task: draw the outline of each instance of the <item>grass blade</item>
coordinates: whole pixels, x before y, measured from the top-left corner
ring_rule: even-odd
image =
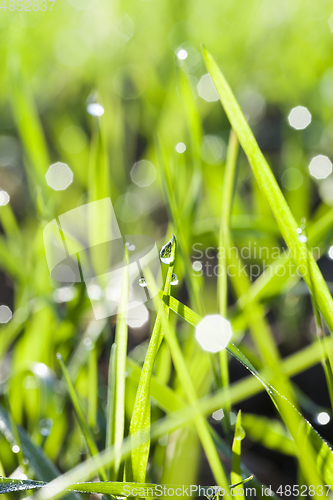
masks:
[[[99,452],[96,444],[91,430],[85,417],[80,403],[67,369],[61,355],[58,352],[57,358],[61,367],[67,386],[72,403],[74,407],[75,411],[80,427],[85,439],[89,452],[92,457],[96,456]],[[107,479],[106,474],[104,468],[100,468],[99,471],[101,477],[105,482]]]
[[[158,304],[157,294],[154,298],[160,314],[166,340],[168,344],[174,364],[175,368],[184,391],[188,399],[189,404],[196,408],[198,399],[197,395],[190,376],[174,330],[170,325],[160,300]],[[229,494],[229,487],[225,473],[207,425],[205,418],[199,410],[197,419],[195,422],[196,428],[213,474],[217,484],[225,490],[227,497]],[[148,282],[154,290],[154,283],[147,279]]]
[[[304,279],[310,288],[311,282],[307,269],[307,259],[309,259],[313,282],[318,300],[318,305],[329,328],[333,333],[333,300],[321,273],[312,255],[308,256],[307,248],[299,241],[297,230],[298,226],[271,170],[259,147],[249,126],[228,84],[210,53],[204,47],[203,52],[204,60],[221,100],[222,105],[248,159],[256,179],[269,204],[284,239],[300,269],[305,270]]]
[[[238,141],[235,133],[231,131],[229,141],[223,186],[219,241],[218,264],[222,271],[218,273],[217,284],[218,289],[219,311],[220,315],[225,318],[227,317],[227,302],[228,296],[227,267],[228,265],[226,257],[230,246],[230,236],[229,232],[230,220],[235,181],[238,150]],[[219,354],[222,384],[228,392],[229,382],[228,358],[226,350],[222,350]],[[225,413],[225,417],[223,423],[227,433],[229,430],[229,417],[231,408],[228,402],[224,409]]]
[[[132,416],[129,433],[131,438],[135,438],[144,432],[149,430],[151,417],[150,398],[150,383],[156,356],[163,338],[163,330],[161,322],[160,313],[158,313],[153,330],[141,374]],[[127,470],[126,479],[128,475],[132,475],[134,481],[141,482],[145,482],[146,472],[150,447],[149,439],[147,442],[132,451],[131,458],[131,470]],[[176,249],[176,240],[174,236],[172,238],[171,261],[168,270],[163,295],[167,298],[170,294],[172,274],[173,272]],[[167,315],[168,313],[168,306],[163,304]]]
[[[295,444],[290,435],[286,430],[282,423],[278,420],[252,414],[242,414],[242,424],[248,436],[252,441],[257,442],[269,449],[288,455],[295,456],[297,451]]]
[[[126,249],[126,257],[123,269],[123,274],[121,296],[119,307],[121,312],[118,312],[115,338],[115,342],[111,349],[109,375],[109,382],[110,388],[108,393],[110,397],[108,402],[107,429],[107,438],[106,447],[114,446],[115,450],[120,450],[122,442],[124,438],[125,418],[125,387],[128,328],[126,320],[129,291],[128,264],[128,255]],[[116,479],[121,465],[120,457],[116,459],[110,478]]]
[[[234,437],[232,445],[232,462],[231,479],[231,483],[237,485],[233,487],[234,494],[239,498],[243,500],[245,499],[242,487],[241,464],[241,442],[245,435],[244,430],[241,424],[241,411],[239,411],[237,417],[235,428]],[[239,484],[240,482],[240,486],[236,486]]]

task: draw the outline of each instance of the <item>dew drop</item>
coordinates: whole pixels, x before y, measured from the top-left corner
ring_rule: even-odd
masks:
[[[146,278],[141,277],[139,281],[139,283],[140,287],[145,288],[143,287],[147,287],[147,283],[145,279]]]
[[[126,246],[129,252],[130,251],[134,251],[136,247],[135,246],[135,245],[129,242],[126,242]]]
[[[20,447],[17,445],[13,445],[12,450],[15,454],[19,453],[20,451]]]
[[[170,283],[170,285],[178,285],[179,281],[177,275],[173,273],[172,276]]]
[[[306,236],[301,234],[301,235],[298,236],[298,240],[302,243],[306,243],[307,242],[307,238]]]
[[[47,419],[42,419],[39,423],[39,430],[41,435],[46,437],[50,435],[53,425],[53,420],[49,418],[45,418]]]
[[[169,242],[161,248],[160,255],[161,262],[168,265],[172,263],[172,258],[173,260],[174,256],[172,256],[173,245],[176,240],[174,234],[173,236]]]
[[[237,431],[235,435],[236,440],[240,441],[244,439],[246,434],[244,428],[241,426],[240,426]]]

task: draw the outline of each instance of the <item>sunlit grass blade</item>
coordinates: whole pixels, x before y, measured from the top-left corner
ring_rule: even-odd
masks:
[[[290,251],[285,255],[284,254],[273,262],[271,267],[256,280],[251,286],[250,292],[246,298],[242,297],[238,300],[241,305],[244,300],[250,301],[255,300],[267,300],[290,288],[300,279],[296,272],[296,265]],[[320,249],[320,253],[326,250],[328,244],[326,241],[331,236],[333,229],[333,209],[331,209],[317,220],[309,224],[307,247],[313,250],[318,247]]]
[[[309,264],[311,268],[313,283],[318,299],[318,305],[327,324],[333,333],[333,300],[321,273],[314,259],[311,255],[307,257],[307,250],[299,240],[297,230],[298,226],[290,210],[275,178],[255,139],[253,134],[229,86],[215,61],[209,52],[204,48],[203,53],[206,66],[211,76],[225,111],[231,124],[248,159],[256,179],[268,202],[274,215],[282,235],[286,243],[290,249],[298,266],[302,266],[307,270],[307,260],[309,257]],[[304,272],[304,278],[310,288],[311,285],[310,278],[307,272]]]
[[[59,472],[55,466],[45,454],[42,449],[34,445],[24,429],[18,426],[18,431],[24,456],[27,459],[37,478],[41,481],[47,482],[52,480],[59,476]],[[0,419],[2,423],[0,427],[0,432],[3,433],[7,440],[13,443],[14,439],[11,433],[11,429],[8,414],[4,407],[0,404]],[[80,495],[70,494],[66,497],[70,500],[77,500],[81,498]]]
[[[288,455],[295,456],[297,452],[295,444],[290,435],[286,430],[282,423],[278,420],[254,414],[242,414],[242,424],[246,431],[248,437],[253,441],[259,443],[269,449]]]
[[[326,345],[326,341],[324,327],[319,309],[318,308],[318,303],[314,285],[313,284],[311,267],[308,262],[308,270],[311,282],[311,286],[310,290],[312,290],[311,297],[311,301],[314,314],[315,324],[316,333],[320,344],[322,349],[322,364],[324,371],[329,395],[331,404],[331,408],[333,409],[333,374],[330,356],[329,356]]]
[[[120,312],[118,312],[115,338],[115,342],[111,348],[109,374],[109,378],[108,382],[109,386],[108,393],[109,397],[107,409],[108,410],[107,419],[107,436],[106,447],[114,446],[115,450],[120,450],[122,442],[124,438],[125,418],[125,392],[126,370],[127,345],[128,329],[126,320],[129,289],[128,264],[128,257],[127,252],[125,249],[126,256],[123,270],[123,274],[121,296],[119,307]],[[111,475],[112,479],[116,480],[120,469],[121,461],[119,457],[115,462]]]
[[[13,438],[13,444],[12,449],[16,448],[17,450],[17,454],[18,460],[20,465],[26,473],[26,467],[24,461],[24,453],[22,447],[19,431],[18,433],[18,427],[12,413],[9,398],[7,393],[5,396],[5,399],[7,408],[7,412],[10,424],[12,436]]]
[[[244,496],[243,489],[237,485],[242,485],[241,466],[241,442],[245,435],[244,430],[241,424],[241,411],[239,411],[237,417],[235,426],[234,437],[232,445],[232,458],[231,483],[235,485],[233,488],[234,492],[238,498],[244,500]]]
[[[86,418],[84,414],[80,403],[74,387],[69,375],[68,371],[62,358],[58,352],[57,357],[60,365],[66,382],[69,393],[80,427],[85,439],[87,447],[91,456],[93,457],[98,455],[99,451],[97,447],[96,443],[91,430],[89,426]],[[101,467],[99,471],[101,478],[105,481],[107,480],[105,470]]]
[[[9,66],[10,70],[11,86],[11,99],[15,121],[23,144],[25,153],[27,157],[26,172],[31,185],[31,190],[35,190],[36,184],[43,191],[45,191],[46,185],[45,175],[50,164],[47,145],[36,107],[25,80],[22,73],[21,64],[17,57],[13,57]],[[46,201],[46,196],[43,200]]]
[[[220,223],[219,242],[218,262],[223,270],[218,275],[218,285],[219,311],[222,316],[226,318],[227,310],[227,299],[228,295],[227,276],[227,261],[226,257],[230,246],[230,219],[232,207],[232,203],[235,185],[236,168],[238,152],[239,147],[237,137],[233,130],[232,130],[230,134],[223,184],[222,196],[221,213]]]
[[[164,329],[161,323],[160,310],[157,315],[155,323],[149,344],[148,349],[141,373],[131,420],[129,433],[132,439],[136,439],[143,432],[149,430],[151,417],[150,394],[150,384],[157,352],[163,339]],[[144,444],[132,451],[130,467],[126,467],[126,479],[129,479],[128,475],[132,474],[133,480],[139,482],[145,482],[146,472],[150,447],[150,443],[148,439]],[[171,283],[176,252],[176,240],[173,235],[171,242],[171,255],[163,295],[167,297],[170,295]],[[162,305],[168,315],[168,308],[166,304]]]
[[[282,414],[283,418],[287,420],[286,424],[293,437],[304,454],[306,461],[301,456],[300,459],[308,475],[317,484],[320,482],[316,469],[326,482],[331,475],[330,468],[333,463],[333,455],[332,451],[327,444],[314,429],[309,422],[305,420],[292,404],[287,400],[269,383],[263,378],[239,349],[230,342],[227,348],[230,353],[240,362],[259,380]],[[174,302],[170,300],[170,309],[187,318],[187,322],[193,321],[193,326],[196,326],[200,320],[200,316],[179,303],[174,298]],[[311,470],[311,463],[315,461],[316,467]],[[300,442],[300,435],[304,438]],[[314,449],[316,453],[316,459],[315,456]]]
[[[186,401],[181,397],[172,389],[160,381],[154,374],[151,379],[151,396],[158,406],[164,411],[169,414],[177,411],[186,407]],[[232,458],[230,446],[226,444],[213,428],[210,425],[210,429],[214,442],[223,455],[230,459]],[[127,363],[128,378],[136,384],[138,384],[140,376],[140,366],[135,363],[132,359],[128,358]],[[246,467],[241,464],[241,468],[243,475],[249,476],[251,473]],[[262,484],[258,482],[254,481],[254,485],[257,491],[261,490]],[[293,441],[289,438],[291,442],[295,449]]]
[[[193,92],[190,85],[188,75],[181,71],[180,74],[180,90],[185,111],[190,141],[191,158],[193,165],[191,169],[191,182],[184,204],[183,209],[186,216],[192,220],[197,210],[200,198],[199,194],[202,186],[201,153],[202,136],[203,136],[202,126],[199,113],[193,96]]]
[[[92,344],[89,352],[88,359],[88,383],[89,387],[88,394],[88,424],[91,429],[93,429],[96,427],[97,419],[98,392],[98,364],[97,350],[96,345]]]

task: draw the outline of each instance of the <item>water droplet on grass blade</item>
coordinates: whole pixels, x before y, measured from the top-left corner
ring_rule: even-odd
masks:
[[[20,447],[17,445],[13,445],[12,450],[15,454],[19,453],[20,451]]]
[[[145,279],[146,278],[141,277],[143,278],[140,278],[139,283],[140,287],[145,288],[143,287],[147,287],[147,283]]]
[[[50,436],[53,425],[53,420],[49,418],[45,418],[47,419],[42,419],[39,423],[40,434],[45,437]]]
[[[237,430],[237,432],[235,434],[235,439],[239,441],[243,440],[245,438],[246,434],[244,429],[241,425]]]
[[[172,276],[170,283],[170,285],[178,285],[179,281],[177,275],[173,273]]]
[[[302,243],[306,243],[307,242],[307,238],[306,236],[301,234],[301,235],[298,236],[298,240]]]
[[[173,250],[176,244],[176,239],[174,235],[173,235],[171,239],[167,244],[163,246],[160,252],[160,258],[162,263],[169,265],[173,262],[175,256],[175,252]]]

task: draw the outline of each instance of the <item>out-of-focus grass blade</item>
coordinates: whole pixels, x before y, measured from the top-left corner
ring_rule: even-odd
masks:
[[[258,183],[262,190],[270,206],[285,241],[291,251],[298,266],[304,266],[307,271],[307,260],[311,269],[313,283],[318,301],[318,305],[332,333],[333,331],[333,300],[321,273],[312,255],[308,255],[307,248],[298,240],[297,225],[275,178],[255,139],[253,134],[229,86],[215,61],[209,52],[204,48],[203,53],[206,66],[211,76],[223,106],[231,124],[248,159]],[[310,275],[305,271],[304,278],[309,287],[311,287]]]
[[[10,403],[9,398],[7,393],[5,397],[6,404],[8,412],[8,416],[11,428],[14,444],[18,449],[18,453],[17,453],[20,466],[22,467],[24,471],[26,471],[26,467],[24,463],[24,453],[23,453],[21,441],[16,422],[11,411]]]
[[[109,172],[108,157],[105,144],[102,127],[102,119],[96,119],[94,121],[92,145],[91,144],[89,171],[89,184],[90,190],[89,194],[90,198],[89,201],[93,201],[110,196],[110,183]]]
[[[94,429],[96,425],[97,415],[98,393],[98,367],[97,350],[96,345],[92,344],[89,351],[88,360],[88,383],[89,387],[88,394],[88,424],[91,429]]]
[[[23,77],[21,72],[14,65],[10,65],[11,83],[11,97],[15,120],[18,128],[25,151],[28,157],[28,164],[27,173],[28,177],[32,178],[37,185],[41,185],[43,189],[46,186],[45,175],[50,164],[47,147],[42,128],[35,105]]]
[[[259,415],[249,414],[242,414],[242,424],[249,438],[253,441],[261,444],[267,448],[288,455],[294,456],[298,453],[294,442],[290,435],[286,430],[283,424],[279,420],[273,419]]]
[[[285,288],[289,280],[292,285],[300,279],[296,274],[296,265],[290,251],[287,255],[283,255],[272,263],[272,268],[260,276],[251,286],[250,293],[246,300],[266,300],[280,293]],[[333,230],[333,209],[331,209],[312,224],[309,223],[308,240],[308,248],[314,249],[316,246],[325,250],[328,246],[322,246],[322,242],[328,239]],[[241,297],[239,300],[240,304],[245,299]],[[290,275],[294,276],[290,279]]]
[[[88,181],[89,187],[88,198],[88,202],[94,202],[106,198],[110,196],[110,178],[108,156],[104,139],[103,122],[102,118],[99,119],[95,118],[93,125],[93,134],[89,162],[89,176]],[[104,234],[104,241],[108,241],[108,236],[112,222],[111,218],[112,214],[107,211],[102,211],[93,205],[93,214],[89,228],[89,238],[91,242],[91,246],[95,245],[95,241],[103,241]],[[99,249],[97,253],[91,252],[91,259],[95,272],[96,276],[100,276],[104,274],[106,266],[110,261],[109,249],[106,246]]]
[[[3,237],[0,237],[0,267],[7,273],[12,277],[20,282],[25,278],[25,270],[21,268],[22,267],[17,265],[17,257],[15,256],[15,252],[12,251],[10,246]]]
[[[236,134],[232,130],[230,134],[222,193],[221,217],[220,224],[219,240],[218,263],[221,272],[218,273],[218,290],[219,312],[222,317],[226,318],[227,314],[227,300],[228,296],[227,267],[228,263],[226,257],[228,253],[230,245],[230,220],[234,190],[236,173],[236,167],[239,147]],[[229,385],[229,375],[227,351],[223,349],[219,354],[222,383],[227,392]],[[228,433],[229,421],[229,417],[231,408],[228,403],[224,409],[226,415],[223,424]]]
[[[57,358],[61,367],[68,389],[70,397],[76,413],[78,421],[86,442],[89,452],[92,457],[96,456],[99,452],[91,430],[84,415],[83,411],[74,387],[71,380],[67,369],[61,355],[58,352]],[[104,468],[100,468],[99,471],[102,480],[107,481],[106,474]]]
[[[201,156],[201,148],[203,132],[199,113],[193,96],[193,92],[187,75],[182,70],[180,73],[180,91],[186,115],[186,120],[188,127],[190,141],[191,159],[193,163],[191,170],[192,176],[191,181],[183,207],[185,215],[192,221],[196,212],[200,198],[199,193],[201,189],[202,183]]]
[[[310,279],[312,284],[311,289],[313,290],[313,294],[311,294],[311,301],[314,314],[316,333],[322,349],[322,364],[324,371],[330,399],[332,410],[333,408],[333,374],[332,369],[331,360],[326,347],[326,340],[324,328],[320,312],[318,308],[318,303],[317,298],[313,284],[312,277],[311,268],[309,264],[308,269]]]
[[[233,130],[232,130],[230,134],[224,178],[223,183],[222,199],[220,225],[218,261],[224,272],[218,272],[218,285],[219,307],[219,311],[222,316],[226,318],[227,310],[227,296],[228,292],[227,281],[227,256],[230,244],[230,220],[234,190],[236,171],[236,166],[239,147],[237,137]]]
[[[157,316],[149,344],[147,353],[141,374],[133,411],[130,427],[130,433],[131,438],[135,438],[136,436],[149,429],[151,417],[150,394],[150,383],[156,356],[163,338],[163,328],[161,322],[160,311]],[[131,467],[129,471],[127,467],[126,478],[131,473],[134,481],[143,482],[145,481],[148,460],[150,447],[149,439],[147,442],[132,451],[131,458]],[[164,288],[163,296],[170,297],[171,284],[172,276],[176,251],[176,240],[174,236],[172,238],[171,259]],[[167,315],[168,313],[168,304],[162,303]]]
[[[122,442],[124,438],[125,418],[125,393],[127,348],[128,328],[126,320],[129,291],[128,262],[128,255],[126,249],[126,256],[123,271],[121,298],[119,306],[121,312],[118,312],[116,329],[115,342],[111,349],[109,373],[110,374],[108,382],[110,386],[108,390],[109,399],[108,404],[107,427],[107,436],[106,447],[114,446],[115,450],[120,450]],[[121,463],[120,456],[115,462],[110,477],[116,481],[118,474]]]
[[[245,435],[244,429],[242,428],[241,421],[241,411],[239,411],[237,417],[235,428],[234,437],[232,445],[232,462],[231,479],[231,483],[235,485],[233,488],[234,492],[238,498],[244,500],[244,490],[240,487],[242,486],[241,465],[241,442]],[[239,484],[241,486],[236,486]]]
[[[203,309],[202,301],[199,286],[199,282],[193,278],[190,256],[190,250],[187,239],[184,237],[184,233],[180,223],[180,210],[176,202],[172,185],[173,181],[170,174],[170,169],[168,165],[168,160],[165,153],[162,149],[161,145],[157,140],[156,145],[157,162],[162,182],[162,187],[164,191],[168,209],[172,223],[176,233],[182,258],[184,264],[185,276],[189,294],[191,301],[197,310],[202,311]]]
[[[42,450],[34,445],[24,429],[18,426],[18,432],[19,434],[24,456],[29,462],[37,477],[41,481],[50,481],[59,476],[59,472]],[[4,407],[0,403],[0,419],[1,423],[0,430],[10,443],[14,443],[14,438],[12,434],[8,414]],[[76,500],[81,499],[80,495],[70,494],[66,497],[70,500]]]

